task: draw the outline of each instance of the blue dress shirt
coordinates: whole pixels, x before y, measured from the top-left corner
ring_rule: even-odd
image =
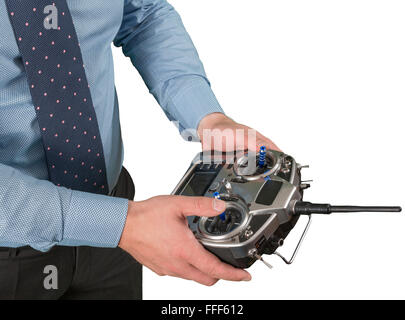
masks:
[[[122,47],[124,54],[130,58],[169,119],[178,121],[181,129],[196,129],[201,119],[210,113],[222,111],[212,91],[197,53],[176,11],[164,0],[67,0],[79,39],[104,148],[108,181],[110,189],[115,185],[122,167],[123,153],[119,120],[118,102],[114,85],[114,75],[111,43]],[[28,245],[40,251],[48,251],[53,245],[112,247],[117,247],[126,219],[128,200],[70,190],[56,186],[48,181],[48,173],[44,149],[22,61],[8,16],[4,0],[0,0],[0,247],[18,247]]]

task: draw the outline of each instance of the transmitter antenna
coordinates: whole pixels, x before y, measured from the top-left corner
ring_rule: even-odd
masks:
[[[300,201],[295,204],[294,210],[294,214],[297,215],[325,214],[338,213],[366,212],[401,212],[402,208],[398,206],[336,206],[329,204],[316,204],[309,202],[304,202]]]

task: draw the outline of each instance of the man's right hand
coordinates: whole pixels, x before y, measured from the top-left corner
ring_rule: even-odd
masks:
[[[129,202],[128,214],[127,219],[119,245],[123,249],[129,253],[139,262],[161,276],[167,275],[192,280],[208,286],[215,284],[220,279],[235,281],[248,281],[252,278],[248,272],[233,267],[220,261],[217,257],[205,250],[202,245],[198,242],[189,228],[186,217],[191,215],[204,216],[217,216],[225,210],[225,204],[222,200],[202,197],[158,196],[142,202]]]

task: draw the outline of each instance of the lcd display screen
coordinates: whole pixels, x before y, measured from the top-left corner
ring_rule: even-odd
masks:
[[[181,193],[182,195],[187,196],[203,196],[215,178],[217,174],[216,170],[215,172],[211,171],[212,172],[195,172]]]

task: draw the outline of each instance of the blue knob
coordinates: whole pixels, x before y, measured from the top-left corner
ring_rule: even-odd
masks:
[[[225,221],[226,217],[226,211],[225,211],[219,215],[220,219],[223,221]],[[219,192],[215,192],[213,195],[216,199],[220,199],[220,195]]]
[[[260,149],[259,156],[259,160],[258,164],[260,168],[263,168],[265,166],[266,162],[266,148],[265,146],[261,146]]]

